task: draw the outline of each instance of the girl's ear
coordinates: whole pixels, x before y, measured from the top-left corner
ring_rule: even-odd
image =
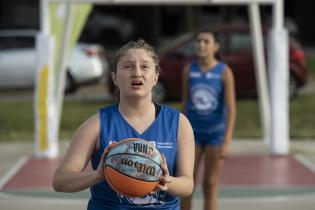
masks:
[[[117,77],[115,72],[111,72],[111,76],[112,80],[115,85],[116,87],[117,85]]]
[[[216,52],[218,52],[220,48],[220,44],[217,42],[216,41],[215,48]]]
[[[156,73],[155,76],[154,82],[154,86],[157,84],[159,76],[159,73]]]

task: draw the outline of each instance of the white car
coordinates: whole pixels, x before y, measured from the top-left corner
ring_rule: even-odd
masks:
[[[2,30],[0,33],[0,88],[5,89],[34,87],[36,72],[36,56],[35,43],[36,31],[30,30]],[[108,71],[108,63],[104,55],[104,50],[100,45],[90,44],[78,43],[72,53],[67,69],[66,92],[74,92],[78,86],[86,83],[98,81],[103,77],[104,77],[105,71]]]

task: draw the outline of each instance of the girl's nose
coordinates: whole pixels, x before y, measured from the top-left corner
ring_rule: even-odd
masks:
[[[137,66],[137,64],[134,68],[132,75],[134,77],[141,77],[141,71],[140,66]]]

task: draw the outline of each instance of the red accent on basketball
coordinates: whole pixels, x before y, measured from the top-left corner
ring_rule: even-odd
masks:
[[[157,182],[149,182],[138,180],[132,178],[122,174],[110,167],[105,168],[105,176],[108,183],[113,190],[122,195],[128,196],[131,197],[141,197],[153,191],[156,186]]]
[[[119,142],[114,146],[111,149],[106,157],[104,168],[105,176],[107,182],[112,189],[119,194],[131,197],[141,197],[153,191],[158,183],[161,176],[162,176],[163,172],[161,168],[161,162],[162,160],[161,155],[154,145],[145,140],[136,138],[129,138],[131,139],[126,139]]]

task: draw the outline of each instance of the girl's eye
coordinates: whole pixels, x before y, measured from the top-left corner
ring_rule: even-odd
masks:
[[[125,65],[124,64],[123,69],[130,69],[131,67],[131,65]]]

